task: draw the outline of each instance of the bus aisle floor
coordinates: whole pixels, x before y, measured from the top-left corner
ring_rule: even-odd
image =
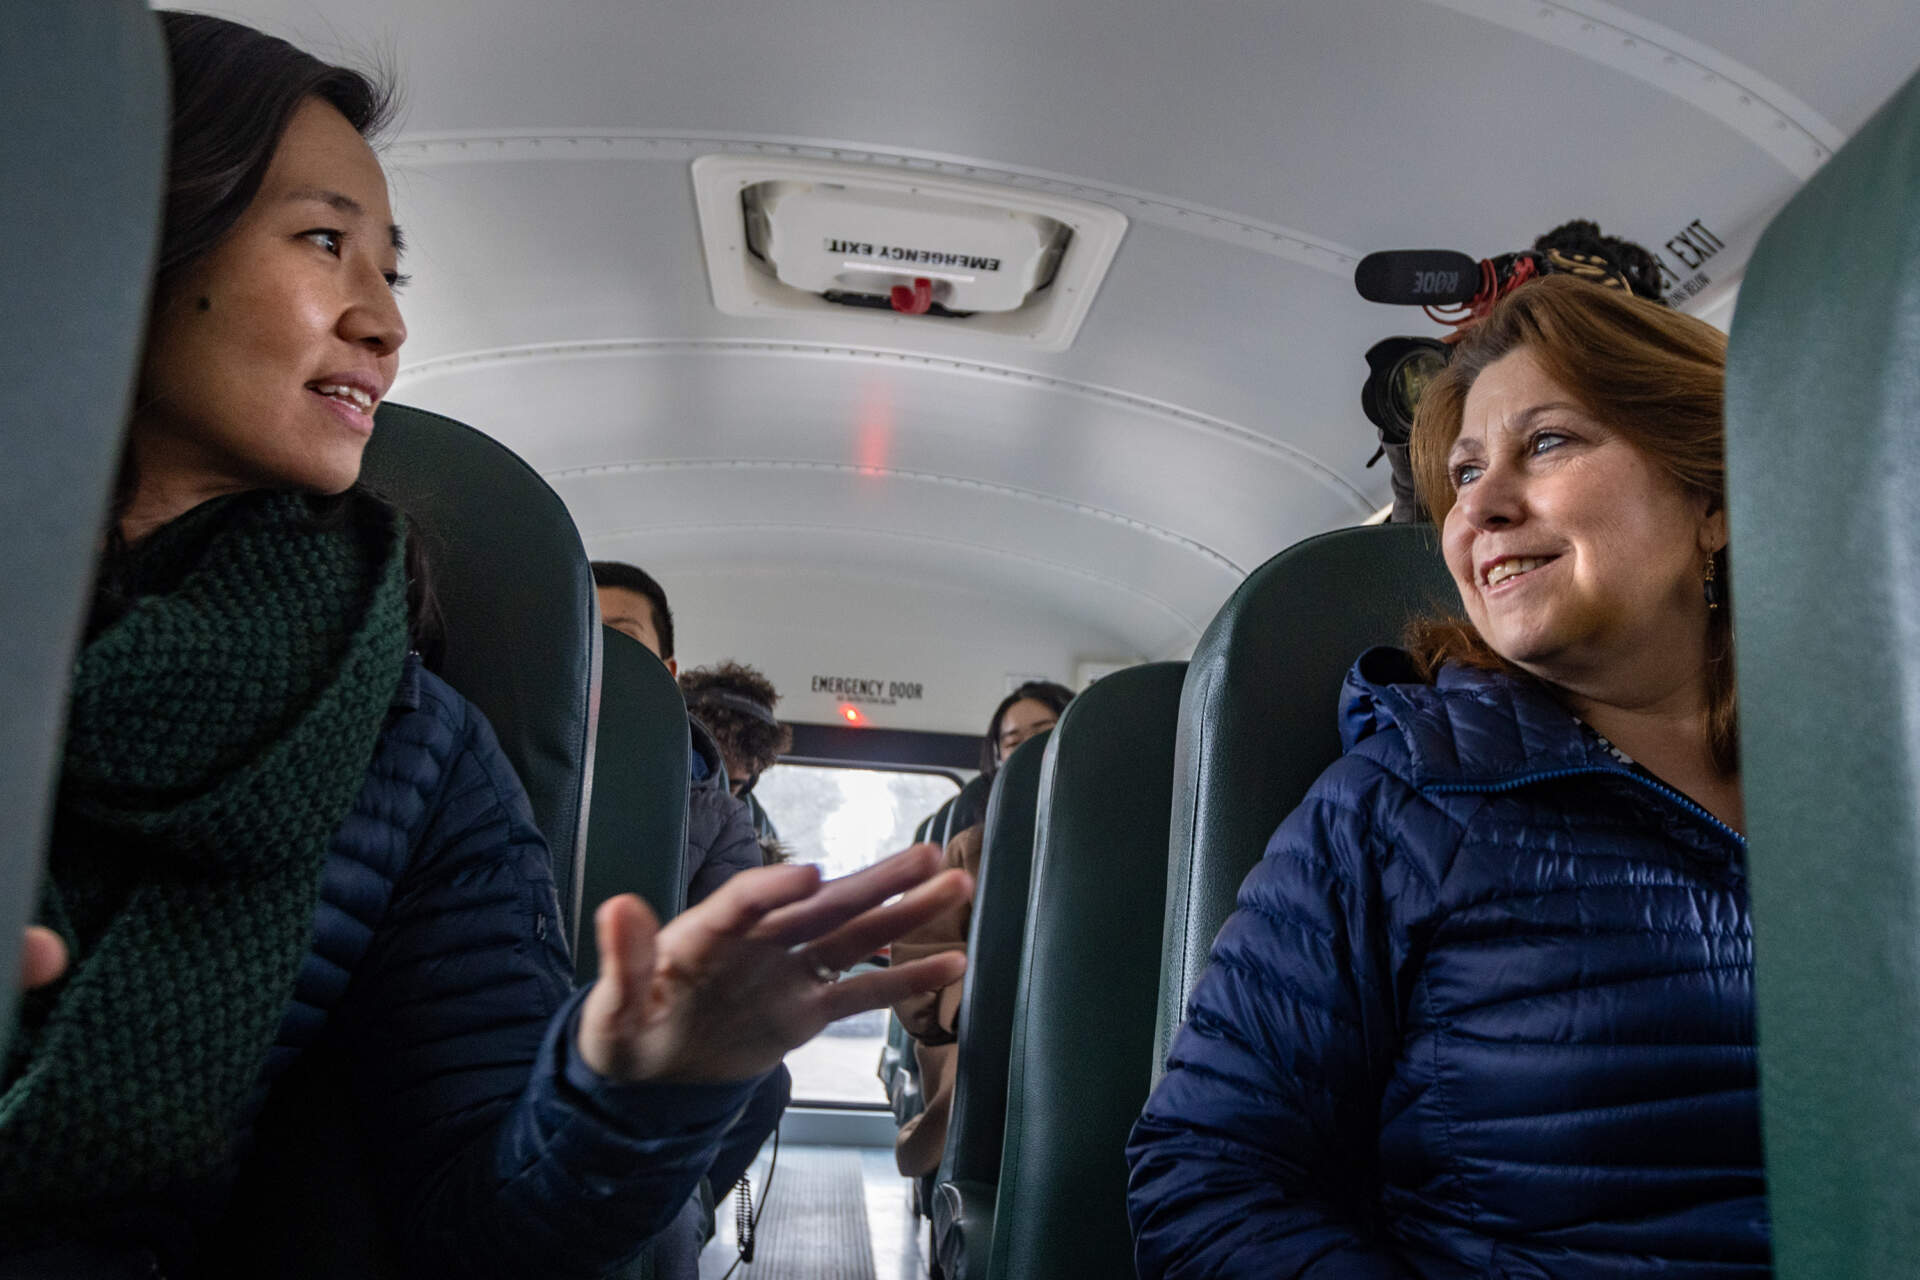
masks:
[[[912,1214],[910,1183],[898,1174],[891,1149],[790,1145],[782,1147],[769,1199],[762,1210],[759,1198],[768,1167],[769,1144],[749,1171],[760,1215],[754,1263],[739,1265],[732,1280],[882,1280],[928,1280],[925,1222]],[[716,1234],[700,1257],[700,1280],[720,1280],[738,1258],[732,1196],[716,1209]]]

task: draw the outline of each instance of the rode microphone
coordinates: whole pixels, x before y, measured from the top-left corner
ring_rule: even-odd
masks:
[[[1441,250],[1376,251],[1363,257],[1355,269],[1354,282],[1358,292],[1367,301],[1395,305],[1460,306],[1473,302],[1484,286],[1482,262],[1463,253]]]

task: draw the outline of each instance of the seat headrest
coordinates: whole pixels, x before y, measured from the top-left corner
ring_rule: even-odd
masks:
[[[1180,714],[1158,1031],[1154,1053],[1156,1079],[1218,930],[1232,910],[1240,883],[1261,856],[1274,830],[1341,750],[1337,724],[1337,700],[1346,672],[1362,652],[1376,645],[1397,643],[1413,617],[1458,611],[1458,595],[1440,557],[1436,531],[1431,525],[1385,525],[1339,530],[1298,543],[1253,571],[1201,637],[1188,669]]]
[[[545,481],[514,453],[477,430],[436,413],[385,402],[363,462],[361,482],[405,510],[426,540],[434,586],[447,630],[441,675],[486,715],[522,782],[553,855],[554,876],[570,946],[577,948],[580,878],[601,660],[597,601],[584,547],[567,510]]]

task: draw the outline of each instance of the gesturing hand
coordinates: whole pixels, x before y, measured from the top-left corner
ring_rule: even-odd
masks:
[[[625,1082],[656,1080],[715,1082],[743,1080],[765,1072],[836,1019],[945,986],[964,972],[964,956],[953,952],[833,982],[830,976],[865,959],[886,943],[968,897],[971,879],[957,869],[935,876],[940,852],[935,845],[919,845],[851,876],[823,883],[815,866],[779,866],[740,872],[704,901],[661,928],[646,905],[633,894],[610,899],[595,914],[600,976],[582,1006],[577,1045],[586,1064],[604,1078]]]

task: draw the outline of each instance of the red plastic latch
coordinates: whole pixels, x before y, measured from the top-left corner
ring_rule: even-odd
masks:
[[[891,289],[890,298],[892,308],[903,314],[914,315],[926,314],[932,303],[932,281],[927,278],[916,278],[911,286],[897,285]]]

